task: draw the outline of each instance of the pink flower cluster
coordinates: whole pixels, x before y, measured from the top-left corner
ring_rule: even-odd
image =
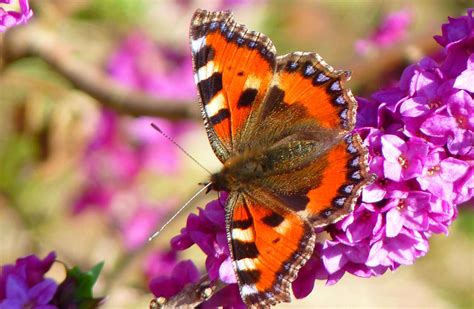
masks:
[[[28,0],[18,0],[17,4],[19,8],[19,11],[15,10],[12,10],[13,6],[10,0],[0,0],[0,32],[5,32],[9,28],[20,24],[24,24],[33,16],[33,12],[30,8]]]
[[[379,177],[376,182],[364,189],[360,203],[355,208],[354,212],[339,222],[326,228],[330,238],[321,244],[317,244],[313,256],[300,271],[292,286],[296,298],[306,297],[313,289],[315,280],[326,280],[328,284],[334,284],[347,272],[362,277],[378,276],[401,265],[408,265],[427,253],[429,246],[428,240],[434,234],[445,233],[457,214],[457,205],[469,200],[474,196],[474,27],[473,10],[469,10],[466,16],[449,19],[449,23],[442,25],[442,35],[434,38],[444,48],[437,61],[428,57],[406,68],[397,86],[376,92],[369,99],[359,98],[359,111],[357,128],[369,150],[370,170]],[[185,228],[170,243],[175,250],[184,250],[196,243],[207,256],[206,267],[209,277],[213,280],[218,278],[231,285],[211,299],[209,303],[225,305],[243,306],[240,297],[236,297],[235,277],[229,259],[229,252],[225,231],[225,212],[223,206],[225,199],[224,195],[221,200],[209,203],[204,210],[200,209],[198,215],[190,214]]]
[[[159,208],[154,198],[144,193],[143,175],[168,175],[178,172],[180,166],[176,147],[151,127],[149,123],[155,123],[167,134],[177,139],[191,128],[188,122],[177,123],[150,117],[129,118],[123,117],[108,109],[103,109],[98,120],[97,132],[89,143],[83,159],[83,171],[87,180],[74,205],[73,211],[78,214],[88,208],[98,209],[106,213],[108,218],[122,233],[123,243],[128,250],[134,250],[144,243],[173,205],[170,201],[161,201]],[[112,56],[107,69],[111,77],[125,86],[144,91],[163,99],[175,98],[192,100],[195,96],[195,91],[190,59],[182,52],[171,50],[158,45],[145,35],[138,33],[134,33],[126,38]]]
[[[418,258],[426,254],[429,248],[428,239],[435,233],[448,233],[448,227],[457,216],[457,205],[469,200],[474,196],[474,106],[473,94],[474,28],[473,10],[469,10],[467,15],[450,21],[442,27],[443,35],[435,37],[444,49],[438,61],[428,57],[405,69],[397,86],[374,93],[370,99],[359,99],[358,131],[363,135],[370,154],[370,170],[377,175],[377,181],[363,190],[361,202],[349,216],[327,229],[332,239],[325,242],[320,253],[329,284],[335,283],[347,272],[362,277],[376,276],[404,265],[410,265]]]

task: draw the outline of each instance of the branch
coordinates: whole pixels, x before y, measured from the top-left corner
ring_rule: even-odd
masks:
[[[151,309],[164,308],[194,308],[203,302],[209,299],[219,291],[225,287],[225,283],[224,283],[219,280],[217,282],[213,283],[210,281],[208,276],[204,275],[197,283],[193,284],[189,284],[176,295],[168,299],[166,299],[163,297],[156,298],[151,300],[149,308]]]
[[[137,116],[155,116],[173,120],[190,119],[201,120],[201,116],[198,110],[197,104],[190,104],[190,102],[184,102],[161,100],[142,92],[126,88],[111,79],[101,70],[77,58],[61,43],[53,32],[48,30],[38,22],[31,22],[30,24],[10,30],[5,37],[4,46],[4,58],[6,62],[26,56],[36,56],[41,58],[73,84],[77,88],[83,91],[96,99],[101,103],[119,112]]]
[[[29,55],[40,57],[72,83],[76,87],[94,97],[102,104],[123,113],[138,116],[147,115],[160,117],[172,120],[189,119],[200,120],[201,116],[196,105],[189,102],[184,102],[161,100],[141,92],[123,87],[111,79],[101,70],[76,58],[52,32],[37,21],[9,31],[5,37],[4,48],[5,60],[15,59]],[[372,57],[360,57],[349,63],[348,68],[352,69],[354,79],[359,81],[359,95],[372,92],[384,78],[380,76],[385,74],[408,62],[410,55],[414,53],[420,55],[433,53],[439,47],[432,38],[431,34],[424,33],[409,40],[382,50]]]

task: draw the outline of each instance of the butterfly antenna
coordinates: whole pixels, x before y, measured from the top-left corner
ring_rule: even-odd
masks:
[[[210,175],[212,175],[212,173],[205,167],[199,162],[194,158],[182,147],[172,138],[161,130],[156,124],[152,123],[151,122],[151,126],[160,133],[167,139],[177,147],[187,156],[192,160],[199,166],[203,169]]]
[[[161,233],[165,228],[171,222],[188,206],[198,195],[209,187],[212,183],[208,183],[196,193],[179,209],[157,232],[150,236],[148,240],[150,241]]]

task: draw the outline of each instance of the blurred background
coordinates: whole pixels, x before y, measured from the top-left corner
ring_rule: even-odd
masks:
[[[375,90],[393,83],[408,64],[437,53],[438,45],[432,40],[448,17],[464,14],[471,1],[366,1],[344,0],[333,1],[195,0],[39,0],[29,1],[35,14],[29,23],[0,35],[0,189],[0,264],[11,263],[18,257],[33,253],[42,257],[54,249],[61,261],[87,269],[101,261],[105,261],[104,269],[96,288],[96,296],[107,296],[104,308],[146,308],[152,296],[147,287],[149,279],[159,274],[158,262],[166,261],[170,240],[185,224],[187,213],[182,214],[156,239],[148,243],[147,238],[199,189],[198,183],[206,180],[206,173],[151,127],[150,122],[156,123],[208,169],[218,170],[219,163],[212,152],[200,119],[188,44],[188,26],[195,8],[232,9],[237,21],[269,36],[281,54],[297,50],[318,52],[332,67],[353,71],[351,87],[357,96],[368,96]],[[472,204],[460,207],[459,217],[451,227],[449,236],[439,235],[431,238],[429,254],[409,267],[402,267],[379,278],[363,279],[347,275],[335,286],[325,287],[320,281],[309,297],[279,307],[385,307],[468,308],[474,305],[474,209]],[[187,211],[194,212],[208,201],[217,198],[215,192],[197,197]],[[192,257],[196,264],[204,269],[204,254],[189,249],[183,257]],[[384,27],[396,27],[390,38],[380,35]],[[64,277],[60,268],[52,268],[51,277]]]

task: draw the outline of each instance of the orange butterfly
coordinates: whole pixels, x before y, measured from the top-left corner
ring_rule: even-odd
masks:
[[[283,56],[276,56],[276,49],[268,37],[234,22],[231,12],[212,12],[197,10],[192,18],[190,36],[195,78],[200,98],[201,109],[209,140],[215,154],[224,163],[221,171],[211,176],[212,189],[230,192],[225,206],[227,235],[234,268],[243,301],[248,305],[266,306],[290,300],[290,284],[296,278],[298,271],[312,255],[315,242],[314,228],[333,223],[351,212],[361,190],[372,178],[368,171],[366,150],[357,134],[352,133],[355,123],[357,104],[350,91],[343,86],[350,72],[334,70],[315,53],[294,52]]]

